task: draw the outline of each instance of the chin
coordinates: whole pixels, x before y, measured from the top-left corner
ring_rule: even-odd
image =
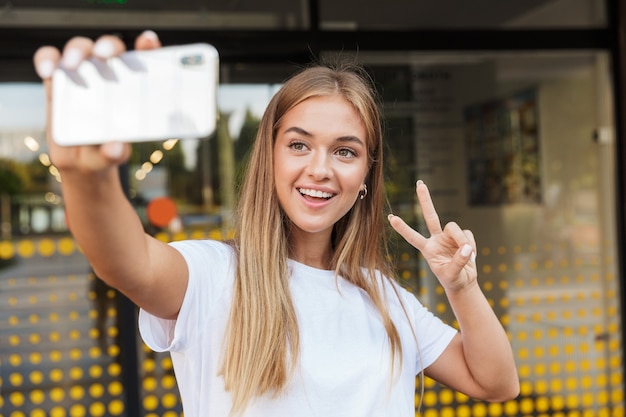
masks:
[[[314,234],[329,233],[333,231],[334,224],[329,225],[327,224],[319,225],[321,224],[305,224],[292,222],[293,228],[298,231],[303,233],[310,234]]]

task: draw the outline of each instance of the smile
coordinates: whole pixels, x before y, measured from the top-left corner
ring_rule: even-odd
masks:
[[[302,194],[302,195],[317,198],[329,199],[333,197],[335,194],[330,193],[321,191],[320,190],[316,190],[301,188],[297,190]]]

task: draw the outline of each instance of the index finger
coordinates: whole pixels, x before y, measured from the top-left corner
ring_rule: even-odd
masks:
[[[422,179],[416,182],[416,191],[426,225],[431,235],[441,233],[442,229],[439,217],[435,209],[427,186],[423,183]]]
[[[421,251],[424,247],[426,243],[427,239],[418,232],[409,226],[404,220],[399,217],[389,213],[388,219],[391,225],[406,241],[417,249]]]
[[[38,75],[43,81],[51,77],[60,60],[61,54],[57,48],[52,46],[43,46],[38,48],[33,57],[33,64]]]

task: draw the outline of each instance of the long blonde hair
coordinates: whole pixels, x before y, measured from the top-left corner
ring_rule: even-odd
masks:
[[[376,270],[386,277],[392,277],[388,261],[384,208],[385,198],[382,160],[383,152],[382,129],[378,104],[372,82],[361,67],[343,64],[339,66],[312,66],[301,71],[287,81],[270,102],[262,118],[250,158],[238,203],[234,246],[238,261],[236,268],[234,290],[221,371],[233,399],[233,413],[242,412],[254,397],[264,394],[279,395],[297,366],[300,344],[298,324],[289,286],[288,258],[290,221],[280,207],[275,190],[273,167],[273,150],[277,129],[282,117],[291,109],[308,98],[339,94],[355,107],[366,129],[369,164],[369,171],[365,181],[368,191],[366,198],[358,201],[348,213],[335,224],[331,243],[333,250],[332,264],[335,272],[367,293],[381,316],[388,336],[392,354],[392,370],[396,368],[402,349],[399,334],[390,316],[385,296],[376,277]]]

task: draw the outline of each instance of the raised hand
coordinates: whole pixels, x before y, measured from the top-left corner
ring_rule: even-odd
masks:
[[[55,166],[62,171],[95,172],[113,167],[127,160],[130,154],[130,145],[118,142],[112,142],[97,146],[81,146],[63,147],[56,144],[51,136],[51,122],[52,102],[51,79],[54,70],[60,65],[68,69],[76,69],[82,61],[91,57],[105,59],[122,54],[125,50],[125,45],[118,37],[110,35],[103,35],[95,41],[88,38],[78,36],[69,40],[64,47],[62,52],[51,46],[44,46],[38,49],[34,55],[33,60],[36,71],[43,81],[46,99],[46,134],[51,160]],[[135,49],[151,49],[160,47],[161,44],[155,32],[147,31],[137,37],[135,44]]]
[[[447,223],[442,230],[439,217],[435,209],[427,186],[421,180],[416,183],[416,192],[430,236],[425,237],[405,223],[399,216],[389,215],[390,224],[405,240],[420,251],[446,291],[461,291],[477,282],[477,271],[475,262],[476,250],[476,244],[472,232],[468,230],[462,230],[456,222]]]

